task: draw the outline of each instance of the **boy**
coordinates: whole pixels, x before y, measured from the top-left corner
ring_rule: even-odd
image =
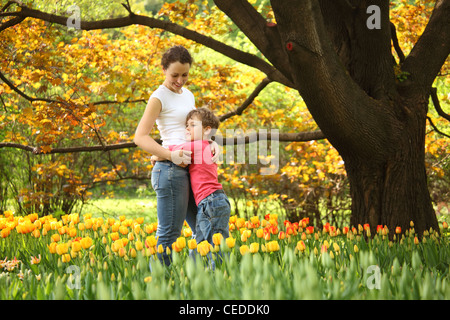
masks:
[[[192,158],[189,167],[191,186],[198,209],[196,225],[195,236],[197,244],[205,240],[213,245],[212,236],[219,232],[225,240],[229,235],[230,203],[227,197],[223,191],[222,185],[218,182],[217,165],[211,161],[212,154],[209,141],[210,137],[214,134],[218,127],[220,122],[213,112],[206,108],[198,108],[189,112],[186,118],[186,137],[188,141],[184,144],[170,147],[171,151],[176,150],[185,150],[192,151]]]

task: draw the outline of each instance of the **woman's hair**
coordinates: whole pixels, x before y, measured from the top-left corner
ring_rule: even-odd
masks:
[[[162,67],[166,70],[169,68],[170,64],[175,62],[179,62],[183,64],[188,63],[192,66],[193,59],[187,49],[180,45],[177,45],[172,47],[165,52],[162,57],[161,63]]]
[[[186,123],[194,116],[198,118],[202,123],[202,126],[205,127],[210,126],[213,130],[211,131],[215,132],[218,128],[220,124],[220,120],[219,119],[211,110],[204,107],[200,108],[198,108],[191,110],[188,114],[186,118]]]

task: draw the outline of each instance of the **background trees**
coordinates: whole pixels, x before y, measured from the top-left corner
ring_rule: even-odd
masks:
[[[221,168],[222,179],[233,198],[245,205],[236,207],[241,211],[265,209],[264,202],[277,203],[293,218],[309,216],[318,224],[321,215],[329,214],[328,221],[336,217],[335,212],[349,212],[350,201],[346,171],[340,153],[346,155],[347,173],[351,162],[355,187],[365,161],[361,162],[362,144],[374,149],[370,140],[348,134],[343,136],[344,126],[334,127],[323,116],[335,117],[330,108],[333,96],[326,102],[322,85],[313,79],[314,68],[308,71],[302,57],[288,58],[287,41],[295,47],[308,31],[297,30],[298,22],[272,0],[273,10],[268,1],[216,1],[218,8],[210,1],[185,1],[165,3],[156,12],[157,1],[126,2],[110,1],[94,5],[78,0],[83,31],[67,27],[69,1],[53,4],[39,0],[21,7],[11,1],[3,4],[0,38],[2,43],[0,91],[1,95],[0,132],[2,151],[1,199],[14,198],[17,210],[51,212],[57,210],[71,211],[75,200],[84,200],[96,186],[113,183],[136,187],[136,179],[145,184],[151,169],[148,157],[131,143],[134,130],[149,94],[161,82],[160,53],[173,44],[183,44],[194,53],[195,63],[190,83],[199,105],[208,105],[223,117],[222,128],[247,131],[251,129],[278,128],[282,134],[280,148],[280,168],[276,175],[259,176],[260,164],[256,166],[226,163]],[[369,60],[354,49],[356,43],[363,50],[368,44],[361,41],[366,35],[347,33],[359,29],[342,25],[341,14],[349,14],[355,23],[366,22],[368,14],[354,15],[351,7],[366,8],[368,3],[341,2],[349,7],[338,8],[326,1],[320,1],[325,29],[348,30],[342,33],[331,32],[331,44],[322,39],[324,45],[345,43],[337,52],[354,81],[353,86],[360,96],[348,101],[357,101],[355,113],[368,98],[379,101],[386,92],[398,92],[399,88],[408,88],[411,72],[403,68],[403,63],[424,30],[434,7],[434,1],[391,1],[390,16],[383,15],[383,28],[389,26],[389,19],[397,29],[398,41],[382,38],[383,58],[391,61],[371,59],[371,72],[362,68]],[[423,150],[434,203],[448,203],[448,140],[436,131],[445,131],[445,122],[433,107],[421,116],[420,125],[426,144]],[[379,207],[381,198],[370,192],[365,195],[375,199],[368,206],[354,207],[369,189],[362,184],[352,190],[354,221],[368,222],[371,208]],[[448,105],[448,64],[444,64],[434,83],[435,93],[444,111]],[[383,138],[393,125],[384,123],[387,108],[376,117],[380,122],[367,133],[367,137]],[[314,114],[314,120],[297,90],[301,93],[314,113],[314,104],[328,108]],[[378,63],[385,63],[386,73],[375,78]],[[380,224],[391,224],[381,213],[372,218]],[[382,169],[392,153],[387,152],[378,159]],[[288,30],[296,30],[297,38],[288,39]],[[363,170],[370,174],[376,167],[367,165]],[[316,125],[317,117],[328,141]],[[287,8],[297,8],[300,4],[292,2]],[[428,92],[421,99],[428,105]],[[335,103],[334,110],[339,110],[343,103]],[[398,225],[410,220],[411,212]],[[445,9],[449,1],[438,1]],[[404,121],[394,114],[396,124]],[[350,156],[359,152],[358,161]],[[313,92],[318,87],[324,95]],[[396,181],[392,186],[407,184]],[[342,122],[354,126],[352,121]],[[390,4],[385,2],[383,10]]]

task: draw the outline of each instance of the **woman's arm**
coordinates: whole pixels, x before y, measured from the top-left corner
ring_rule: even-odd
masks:
[[[160,100],[156,98],[151,98],[148,102],[146,108],[135,132],[134,143],[148,153],[173,162],[178,165],[186,164],[190,164],[190,151],[170,151],[164,148],[160,145],[149,135],[161,111],[162,106]]]

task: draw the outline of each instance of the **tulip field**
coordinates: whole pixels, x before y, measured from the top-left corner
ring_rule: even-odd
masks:
[[[450,299],[450,236],[447,222],[440,221],[440,230],[430,230],[421,235],[415,234],[413,221],[408,230],[389,230],[384,226],[377,226],[376,234],[370,234],[369,225],[338,228],[325,223],[321,228],[311,225],[306,218],[296,222],[284,221],[274,213],[245,219],[233,215],[229,220],[230,238],[223,239],[218,233],[213,238],[214,244],[196,243],[190,228],[186,224],[177,240],[170,248],[157,247],[155,234],[157,223],[146,223],[144,218],[129,219],[125,215],[114,218],[95,217],[90,214],[80,215],[76,213],[62,216],[58,219],[51,216],[40,217],[36,214],[20,217],[6,210],[0,217],[0,299],[31,300],[75,300],[120,299],[231,300],[352,299]],[[168,267],[161,265],[156,258],[156,252],[170,251],[173,263]],[[210,257],[217,260],[215,268],[210,267]],[[189,256],[190,251],[197,254],[195,260]],[[153,265],[150,272],[149,261]]]

